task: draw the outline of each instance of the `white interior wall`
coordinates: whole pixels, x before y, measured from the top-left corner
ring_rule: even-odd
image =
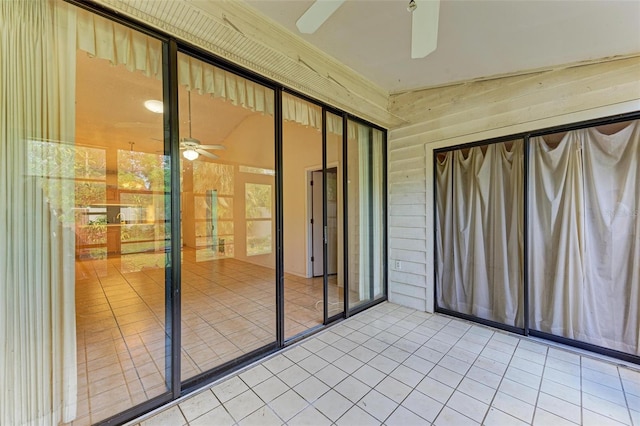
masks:
[[[322,169],[322,133],[312,128],[304,127],[294,123],[285,121],[283,132],[283,200],[284,228],[283,232],[284,242],[284,267],[286,272],[303,277],[307,277],[309,273],[307,269],[307,260],[310,256],[310,250],[308,246],[309,228],[307,221],[308,209],[308,202],[307,173],[309,169]]]
[[[322,134],[320,130],[298,124],[293,122],[285,121],[283,132],[283,202],[284,224],[283,234],[284,240],[284,266],[285,272],[304,277],[309,277],[313,274],[308,267],[311,254],[311,249],[308,243],[310,238],[308,197],[307,174],[310,170],[322,170]],[[338,200],[342,198],[342,188],[341,135],[331,133],[327,135],[327,167],[338,167]],[[341,200],[338,205],[338,222],[342,223],[342,205]],[[342,282],[342,262],[338,261],[338,270],[339,282]],[[338,241],[342,241],[342,226],[338,226]],[[342,244],[338,244],[338,259],[342,259]]]
[[[223,143],[226,147],[223,155],[230,161],[240,165],[248,166],[273,170],[275,165],[274,132],[274,120],[272,116],[260,114],[253,114],[241,122],[226,138]],[[248,256],[246,247],[245,190],[245,183],[272,184],[272,246],[275,251],[275,181],[274,176],[240,172],[236,166],[234,180],[234,231],[235,257],[244,261],[274,269],[275,261],[275,252],[273,251],[269,254]]]
[[[640,57],[583,66],[424,90],[391,96],[391,112],[409,120],[413,124],[389,131],[388,152],[388,211],[389,271],[388,294],[391,302],[430,312],[434,310],[433,213],[433,149],[484,140],[492,138],[640,110]]]
[[[322,169],[322,134],[319,130],[286,121],[284,125],[283,138],[283,152],[284,168],[283,172],[285,260],[284,259],[285,272],[308,278],[311,272],[307,270],[307,260],[310,256],[308,244],[306,174],[309,169]],[[254,114],[242,121],[226,138],[222,143],[228,148],[219,154],[228,162],[268,169],[274,169],[273,117],[259,114]],[[275,252],[263,255],[246,256],[245,183],[250,182],[276,185],[273,176],[242,173],[236,170],[234,180],[234,229],[235,257],[244,261],[272,268],[275,261]],[[338,168],[340,182],[342,165],[339,157],[341,153],[341,135],[329,134],[327,138],[327,163]],[[274,215],[272,238],[275,245],[275,217]],[[338,244],[338,257],[342,258],[342,245]],[[338,240],[342,241],[342,231],[341,226],[338,231]],[[342,277],[342,265],[339,261],[339,277]],[[275,206],[275,185],[273,191],[273,206]],[[342,191],[339,184],[339,199]],[[338,207],[340,212],[342,208],[341,202]],[[339,213],[339,223],[343,216]]]

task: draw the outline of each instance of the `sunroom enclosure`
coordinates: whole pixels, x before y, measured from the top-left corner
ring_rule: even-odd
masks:
[[[119,423],[159,406],[235,368],[296,341],[330,323],[385,299],[386,293],[385,178],[386,132],[374,125],[310,99],[165,36],[59,1],[8,2],[2,5],[2,64],[0,132],[0,279],[2,287],[0,338],[8,344],[0,354],[0,424]],[[308,177],[315,177],[315,192],[308,184]]]

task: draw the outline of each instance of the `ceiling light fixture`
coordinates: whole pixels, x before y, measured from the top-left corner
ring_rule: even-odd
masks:
[[[192,161],[196,160],[199,156],[199,154],[196,150],[192,149],[187,149],[183,151],[183,156],[187,159],[191,161]]]
[[[407,10],[409,12],[413,12],[416,10],[417,6],[416,1],[414,0],[410,0],[408,5]]]
[[[219,158],[217,155],[207,151],[210,150],[224,150],[225,146],[220,144],[206,145],[201,144],[199,140],[192,137],[192,127],[191,104],[191,92],[188,90],[188,113],[189,137],[183,137],[180,141],[180,149],[183,153],[184,158],[192,161],[197,159],[200,155],[214,160]]]
[[[163,113],[163,109],[164,105],[162,101],[156,100],[148,100],[144,102],[144,104],[145,108],[154,113],[159,113],[157,114]]]

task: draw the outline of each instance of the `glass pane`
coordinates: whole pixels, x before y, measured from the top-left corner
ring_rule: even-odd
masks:
[[[270,219],[272,216],[272,186],[263,184],[245,183],[245,217],[248,219]]]
[[[373,241],[372,256],[373,265],[371,269],[373,270],[373,298],[378,299],[384,297],[385,290],[384,287],[385,280],[384,271],[384,265],[386,261],[384,249],[386,232],[385,225],[385,205],[384,196],[386,189],[384,185],[385,179],[384,175],[385,171],[384,164],[384,135],[382,131],[373,128],[372,137],[371,170],[372,200],[371,210],[372,220],[371,228],[372,232],[370,237]]]
[[[384,275],[383,271],[385,230],[384,229],[384,192],[383,133],[367,126],[349,120],[347,149],[348,215],[349,281],[349,303],[351,307],[372,301],[384,295]]]
[[[285,337],[289,338],[323,323],[323,260],[322,141],[322,109],[292,95],[283,94],[283,169],[284,255]]]
[[[327,112],[326,117],[327,164],[326,177],[327,233],[328,302],[328,316],[331,317],[344,312],[344,216],[343,175],[344,171],[343,162],[343,124],[342,117]]]
[[[523,251],[523,140],[512,141],[456,150],[438,154],[436,161],[437,186],[436,191],[437,224],[436,235],[438,259],[437,264],[437,302],[439,307],[516,327],[523,327],[522,291],[523,287],[522,265]]]
[[[640,196],[638,190],[640,175],[640,121],[613,124],[532,138],[530,147],[529,216],[529,250],[530,328],[555,335],[634,355],[640,355],[640,323],[637,306],[640,271],[640,218]]]
[[[182,356],[181,378],[185,380],[224,364],[275,341],[275,201],[274,91],[183,54],[179,54],[179,81],[180,133],[182,160],[181,172],[182,240]]]
[[[137,70],[130,64],[113,65],[110,60],[78,50],[76,56],[75,142],[65,146],[74,150],[75,212],[75,281],[78,376],[78,420],[87,415],[87,423],[94,423],[167,392],[169,388],[167,373],[170,368],[167,357],[170,346],[165,325],[165,269],[168,265],[169,225],[166,209],[169,196],[169,158],[163,154],[163,114],[151,112],[144,107],[144,102],[151,99],[162,101],[162,83],[160,70]],[[161,42],[136,33],[136,44],[143,41],[151,64],[161,59]],[[111,22],[107,25],[123,36],[136,32]],[[94,16],[95,22],[100,23],[102,18]]]

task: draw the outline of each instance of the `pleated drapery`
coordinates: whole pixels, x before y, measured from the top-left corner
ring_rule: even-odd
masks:
[[[358,302],[365,302],[383,294],[384,274],[384,254],[383,237],[384,229],[383,184],[384,180],[383,149],[383,132],[349,120],[348,164],[348,173],[349,255],[349,280],[350,290],[358,293]]]
[[[523,328],[522,280],[523,232],[528,232],[529,329],[551,334],[634,355],[640,355],[640,206],[640,124],[635,120],[614,134],[606,134],[593,127],[566,132],[557,142],[552,136],[530,138],[528,194],[523,194],[522,143],[513,143],[511,150],[501,143],[438,154],[436,161],[436,207],[437,301],[439,306],[454,311]],[[523,231],[523,197],[528,197],[528,229]]]
[[[370,296],[374,298],[383,294],[384,272],[383,266],[385,261],[384,248],[383,242],[384,224],[384,178],[383,155],[384,157],[383,133],[377,129],[373,129],[373,140],[371,141],[372,159],[372,198],[371,203],[372,215],[372,229],[373,233],[372,237],[373,252],[369,255],[373,264],[373,289],[374,293]]]
[[[523,200],[522,193],[523,171],[523,141],[515,141],[471,148],[466,152],[462,150],[450,151],[437,158],[436,169],[437,203],[437,219],[436,240],[438,254],[437,275],[437,302],[440,307],[513,326],[521,327],[523,322],[522,300],[523,276],[522,264],[523,254]]]
[[[543,137],[531,139],[531,189],[530,224],[529,228],[530,252],[529,280],[531,291],[531,328],[553,334],[640,356],[640,334],[638,305],[640,301],[640,186],[640,127],[637,120],[613,135],[602,134],[596,128],[582,129],[568,132],[556,146],[547,143]]]
[[[0,341],[3,346],[0,356],[0,425],[50,425],[73,420],[76,410],[77,388],[75,312],[75,253],[73,229],[74,183],[74,160],[73,149],[75,126],[75,14],[67,3],[49,1],[0,1],[0,98],[2,102],[0,113]]]
[[[88,11],[78,9],[77,14],[77,29],[78,49],[87,52],[90,56],[108,60],[115,65],[124,65],[128,70],[141,72],[145,75],[160,78],[162,74],[162,49],[157,43],[149,43],[149,36],[100,17]],[[274,91],[262,85],[187,55],[178,55],[178,82],[189,90],[195,90],[200,93],[223,99],[233,104],[250,110],[272,116],[274,112]],[[283,108],[283,119],[320,130],[322,129],[322,108],[283,92],[282,98]],[[342,125],[341,118],[328,116],[327,131],[338,134],[342,134]]]
[[[359,241],[358,246],[358,265],[359,269],[358,278],[358,288],[359,300],[365,300],[372,296],[370,293],[370,284],[373,279],[370,273],[370,264],[373,260],[370,255],[369,250],[369,239],[370,219],[369,210],[371,201],[369,194],[369,177],[370,171],[369,153],[371,149],[369,138],[369,129],[359,124],[349,127],[356,127],[357,140],[358,166],[358,191],[352,195],[358,198],[359,215],[357,232]]]

